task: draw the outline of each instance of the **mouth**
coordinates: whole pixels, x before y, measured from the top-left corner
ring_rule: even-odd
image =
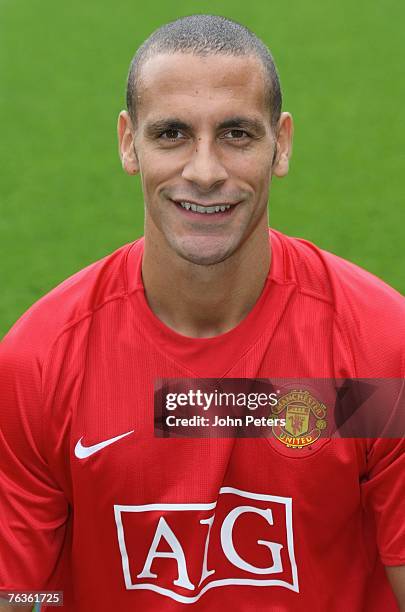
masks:
[[[189,216],[196,215],[200,217],[204,216],[212,218],[213,217],[222,217],[231,215],[238,203],[219,202],[208,205],[190,201],[180,201],[171,200],[177,207],[179,209]]]

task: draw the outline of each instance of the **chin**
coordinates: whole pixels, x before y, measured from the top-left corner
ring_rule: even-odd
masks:
[[[195,246],[191,249],[181,248],[175,248],[176,253],[184,260],[195,265],[206,266],[210,266],[221,263],[230,257],[234,251],[234,249],[224,248],[208,251],[207,249],[196,249]]]
[[[194,254],[184,253],[179,253],[182,258],[192,264],[202,266],[210,266],[218,264],[227,259],[227,256],[209,255]]]

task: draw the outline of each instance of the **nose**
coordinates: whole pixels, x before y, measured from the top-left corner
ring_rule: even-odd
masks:
[[[224,182],[228,177],[228,173],[218,157],[214,146],[210,146],[210,142],[203,142],[199,141],[196,145],[192,154],[189,160],[185,166],[182,173],[182,177],[198,186],[202,191],[209,191],[219,183]]]

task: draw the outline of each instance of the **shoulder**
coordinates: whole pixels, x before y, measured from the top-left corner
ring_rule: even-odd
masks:
[[[114,300],[122,299],[127,293],[126,259],[130,250],[138,241],[125,245],[103,258],[82,269],[65,280],[36,302],[19,318],[1,342],[1,352],[11,351],[28,353],[32,352],[38,360],[42,360],[54,341],[65,331],[92,315],[106,304]]]
[[[404,372],[405,356],[405,298],[398,292],[383,281],[355,264],[322,249],[307,241],[288,237],[275,232],[283,247],[286,274],[290,281],[296,283],[298,291],[314,298],[330,303],[333,313],[337,332],[352,353],[358,376],[400,376],[399,372]],[[382,367],[372,367],[371,363],[380,365]]]
[[[286,279],[295,282],[301,292],[312,294],[330,302],[338,314],[345,315],[348,307],[355,310],[360,308],[365,316],[374,314],[378,310],[390,308],[395,312],[403,315],[405,311],[405,299],[401,294],[374,275],[357,265],[318,247],[314,244],[304,239],[289,237],[276,231],[272,230],[271,235],[279,240],[282,246]]]

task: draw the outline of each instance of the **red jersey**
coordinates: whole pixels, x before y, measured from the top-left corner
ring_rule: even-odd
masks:
[[[323,439],[302,448],[292,448],[274,436],[251,439],[168,439],[153,436],[153,389],[156,378],[259,378],[284,377],[385,378],[404,377],[405,304],[401,296],[371,274],[307,242],[271,231],[272,264],[262,294],[247,317],[233,330],[213,338],[187,338],[166,327],[147,306],[141,274],[143,239],[137,240],[72,276],[31,307],[12,328],[1,344],[1,465],[0,590],[64,590],[64,609],[75,612],[191,609],[196,612],[231,608],[245,612],[306,610],[325,612],[394,611],[398,608],[382,566],[405,564],[405,499],[403,491],[404,445],[401,439]]]

